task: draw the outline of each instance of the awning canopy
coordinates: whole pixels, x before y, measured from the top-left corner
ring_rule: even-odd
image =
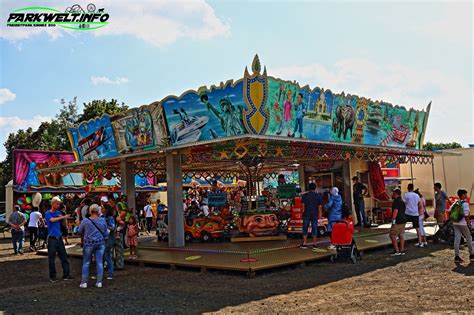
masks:
[[[135,173],[144,176],[153,174],[159,177],[166,175],[166,165],[165,158],[166,154],[182,154],[182,174],[200,174],[204,176],[237,174],[250,167],[259,168],[259,173],[263,174],[284,168],[289,169],[297,169],[299,165],[317,165],[325,161],[345,161],[353,159],[368,161],[377,161],[381,159],[406,163],[412,163],[427,164],[432,162],[434,152],[418,150],[331,142],[255,135],[243,135],[208,141],[197,144],[188,144],[123,155],[119,158],[104,159],[99,161],[91,161],[79,162],[57,167],[42,169],[41,172],[59,172],[64,173],[81,172],[89,175],[114,176],[120,176],[120,161],[123,160],[134,163]]]

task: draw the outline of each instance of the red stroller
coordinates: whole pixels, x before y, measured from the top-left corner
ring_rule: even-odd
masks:
[[[336,254],[330,257],[332,262],[336,261],[339,257],[350,258],[354,264],[361,259],[361,255],[357,248],[357,246],[353,237],[354,230],[354,226],[352,221],[347,219],[340,220],[331,222],[332,224],[331,243],[336,246]]]

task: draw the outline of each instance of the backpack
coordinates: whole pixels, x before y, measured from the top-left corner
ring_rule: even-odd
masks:
[[[461,200],[456,202],[451,206],[449,218],[454,222],[458,222],[462,220],[463,217],[464,219],[464,209],[462,205],[464,201]]]

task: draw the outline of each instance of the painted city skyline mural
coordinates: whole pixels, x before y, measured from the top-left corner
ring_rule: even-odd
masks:
[[[245,68],[244,77],[236,81],[230,80],[219,85],[186,91],[179,96],[172,95],[150,105],[130,110],[126,113],[110,117],[105,115],[70,129],[70,138],[78,160],[94,160],[140,150],[147,150],[160,147],[173,146],[248,134],[276,136],[321,141],[370,145],[399,148],[422,149],[423,141],[431,104],[424,110],[416,110],[360,96],[334,92],[329,89],[321,87],[311,88],[307,85],[301,87],[296,81],[288,81],[268,76],[266,68],[262,67],[256,55],[249,70]]]

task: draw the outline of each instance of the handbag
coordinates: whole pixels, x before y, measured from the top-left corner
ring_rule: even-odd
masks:
[[[97,226],[90,218],[87,218],[87,220],[89,220],[100,233],[103,237],[105,242],[106,239],[107,241],[107,236],[105,235],[104,234]]]

